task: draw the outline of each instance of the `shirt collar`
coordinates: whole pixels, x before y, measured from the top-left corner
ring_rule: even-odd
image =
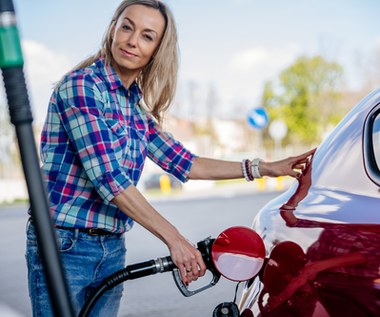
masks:
[[[125,88],[123,85],[121,80],[112,66],[106,64],[104,58],[99,58],[99,59],[95,61],[95,64],[100,71],[103,76],[105,80],[105,84],[108,86],[110,90],[115,90],[121,88],[125,89],[127,91],[127,95],[131,98],[133,99],[133,101],[137,103],[141,98],[142,93],[137,83],[133,82],[129,89]]]

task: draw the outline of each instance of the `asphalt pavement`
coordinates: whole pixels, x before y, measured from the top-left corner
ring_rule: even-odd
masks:
[[[151,203],[191,241],[195,243],[209,236],[215,237],[222,231],[231,226],[239,225],[250,226],[254,216],[263,205],[280,193],[274,191],[262,192],[246,183],[232,183],[216,188],[186,191],[180,194],[147,196]],[[135,317],[139,316],[150,317],[156,316],[165,317],[183,317],[192,316],[203,317],[212,316],[213,309],[221,302],[230,301],[234,298],[236,283],[223,278],[212,288],[191,297],[184,297],[178,290],[170,273],[164,273],[129,281],[124,284],[124,296],[122,300],[119,317]],[[28,298],[26,268],[24,255],[25,251],[25,226],[27,218],[25,204],[14,206],[0,206],[0,313],[1,317],[20,317],[31,316],[30,304]],[[137,224],[126,236],[127,252],[127,265],[168,255],[168,251],[165,245]],[[209,283],[212,275],[208,275],[191,286],[191,290]]]

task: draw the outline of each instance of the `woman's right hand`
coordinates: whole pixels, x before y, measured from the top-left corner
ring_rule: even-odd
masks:
[[[186,238],[181,237],[180,239],[176,239],[173,243],[168,245],[172,260],[177,267],[179,271],[182,281],[187,285],[193,281],[204,275],[206,271],[206,266],[203,260],[202,256],[200,252],[192,243],[185,239]]]

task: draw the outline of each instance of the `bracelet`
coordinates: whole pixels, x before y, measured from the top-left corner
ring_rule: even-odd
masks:
[[[263,160],[259,158],[256,158],[252,161],[251,166],[251,172],[254,178],[261,178],[262,176],[260,175],[259,168],[259,163],[263,161]]]
[[[246,181],[249,182],[254,180],[251,169],[250,170],[251,161],[247,159],[243,159],[241,163],[243,175]]]
[[[253,181],[254,180],[254,176],[253,175],[250,167],[251,165],[251,161],[247,159],[245,162],[245,166],[246,168],[247,174],[249,181]]]

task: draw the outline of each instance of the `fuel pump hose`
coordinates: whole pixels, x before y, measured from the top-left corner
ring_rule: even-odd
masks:
[[[84,305],[79,314],[79,317],[87,317],[96,303],[99,298],[107,291],[111,289],[117,285],[126,281],[135,279],[155,274],[160,273],[171,271],[175,268],[175,266],[170,256],[169,256],[147,261],[127,266],[127,267],[116,272],[105,278],[94,291],[91,296]]]

